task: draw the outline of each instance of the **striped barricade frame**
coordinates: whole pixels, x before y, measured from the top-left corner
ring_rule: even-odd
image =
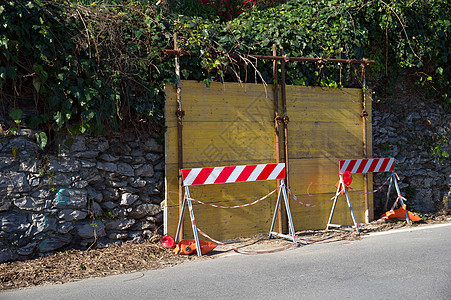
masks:
[[[394,158],[374,158],[372,159],[362,159],[340,160],[339,163],[339,174],[343,174],[347,171],[351,173],[351,174],[366,173],[387,172],[394,171]]]
[[[389,190],[387,194],[387,201],[389,196],[392,185],[394,183],[399,198],[401,195],[401,204],[404,205],[396,177],[394,172],[395,170],[395,158],[371,158],[369,159],[355,159],[339,160],[339,184],[337,185],[337,189],[326,229],[330,227],[352,227],[359,231],[355,216],[350,202],[346,184],[345,185],[343,177],[345,173],[356,174],[361,174],[383,172],[391,172]],[[350,226],[334,224],[331,223],[337,200],[337,199],[343,190],[344,192],[354,225],[355,226]],[[409,222],[408,216],[406,212],[406,220]]]
[[[287,190],[284,183],[285,175],[285,163],[270,163],[266,164],[246,165],[217,167],[193,168],[181,169],[180,171],[183,181],[183,185],[185,189],[185,196],[183,202],[175,239],[178,242],[186,204],[189,208],[192,226],[197,249],[200,249],[199,245],[198,232],[193,212],[189,188],[190,186],[216,184],[223,184],[258,181],[275,180],[281,180],[277,201],[271,226],[269,236],[275,235],[293,240],[295,243],[295,232],[290,209],[287,194]],[[283,197],[289,224],[289,235],[273,232],[278,209]],[[197,255],[201,256],[200,250]]]

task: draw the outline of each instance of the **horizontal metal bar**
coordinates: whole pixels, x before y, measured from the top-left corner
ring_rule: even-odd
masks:
[[[332,224],[328,224],[327,227],[331,227],[340,228],[344,227],[345,228],[353,228],[356,226],[344,225]]]
[[[275,235],[283,238],[290,239],[293,241],[295,241],[295,237],[288,235],[283,234],[275,232],[270,232],[270,235]]]
[[[258,55],[252,55],[240,54],[242,55],[234,54],[229,55],[234,58],[252,58],[268,60],[279,61],[299,61],[325,63],[333,63],[356,64],[362,64],[367,65],[375,63],[375,61],[364,58],[360,60],[350,59],[319,58],[297,57],[280,56]],[[164,53],[168,55],[181,56],[197,56],[197,54],[193,52],[179,49],[165,49]]]

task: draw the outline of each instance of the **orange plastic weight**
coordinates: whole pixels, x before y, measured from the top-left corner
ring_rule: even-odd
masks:
[[[389,219],[405,219],[405,218],[406,210],[410,221],[420,221],[421,219],[419,216],[407,210],[406,209],[405,204],[403,207],[396,209],[392,211],[389,211],[383,214],[381,217],[386,217]]]
[[[178,244],[174,251],[176,254],[185,255],[189,255],[195,252],[196,252],[196,244],[194,239],[182,239]],[[201,249],[201,254],[205,254],[209,252],[215,248],[219,244],[210,241],[206,241],[200,240],[199,242]]]

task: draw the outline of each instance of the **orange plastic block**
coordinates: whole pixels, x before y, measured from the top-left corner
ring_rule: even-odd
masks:
[[[383,214],[381,217],[386,217],[389,219],[405,219],[406,214],[406,210],[408,216],[411,221],[420,221],[421,219],[420,217],[413,213],[405,209],[405,206],[401,207],[392,211],[389,211]]]
[[[194,253],[196,250],[196,244],[194,239],[182,239],[178,244],[174,251],[176,254],[187,255]],[[201,254],[205,254],[209,252],[215,248],[218,244],[210,241],[207,241],[199,240],[199,242],[201,249]]]

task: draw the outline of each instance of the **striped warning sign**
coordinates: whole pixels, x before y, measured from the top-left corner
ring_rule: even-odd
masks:
[[[341,160],[339,162],[339,174],[343,174],[347,171],[351,172],[352,174],[363,173],[383,172],[387,172],[394,171],[394,158],[376,158],[372,159],[363,159]]]
[[[216,167],[183,169],[181,170],[183,179],[184,186],[215,184],[224,183],[245,182],[266,180],[285,179],[285,163],[274,163],[272,164],[244,165],[238,166]]]

